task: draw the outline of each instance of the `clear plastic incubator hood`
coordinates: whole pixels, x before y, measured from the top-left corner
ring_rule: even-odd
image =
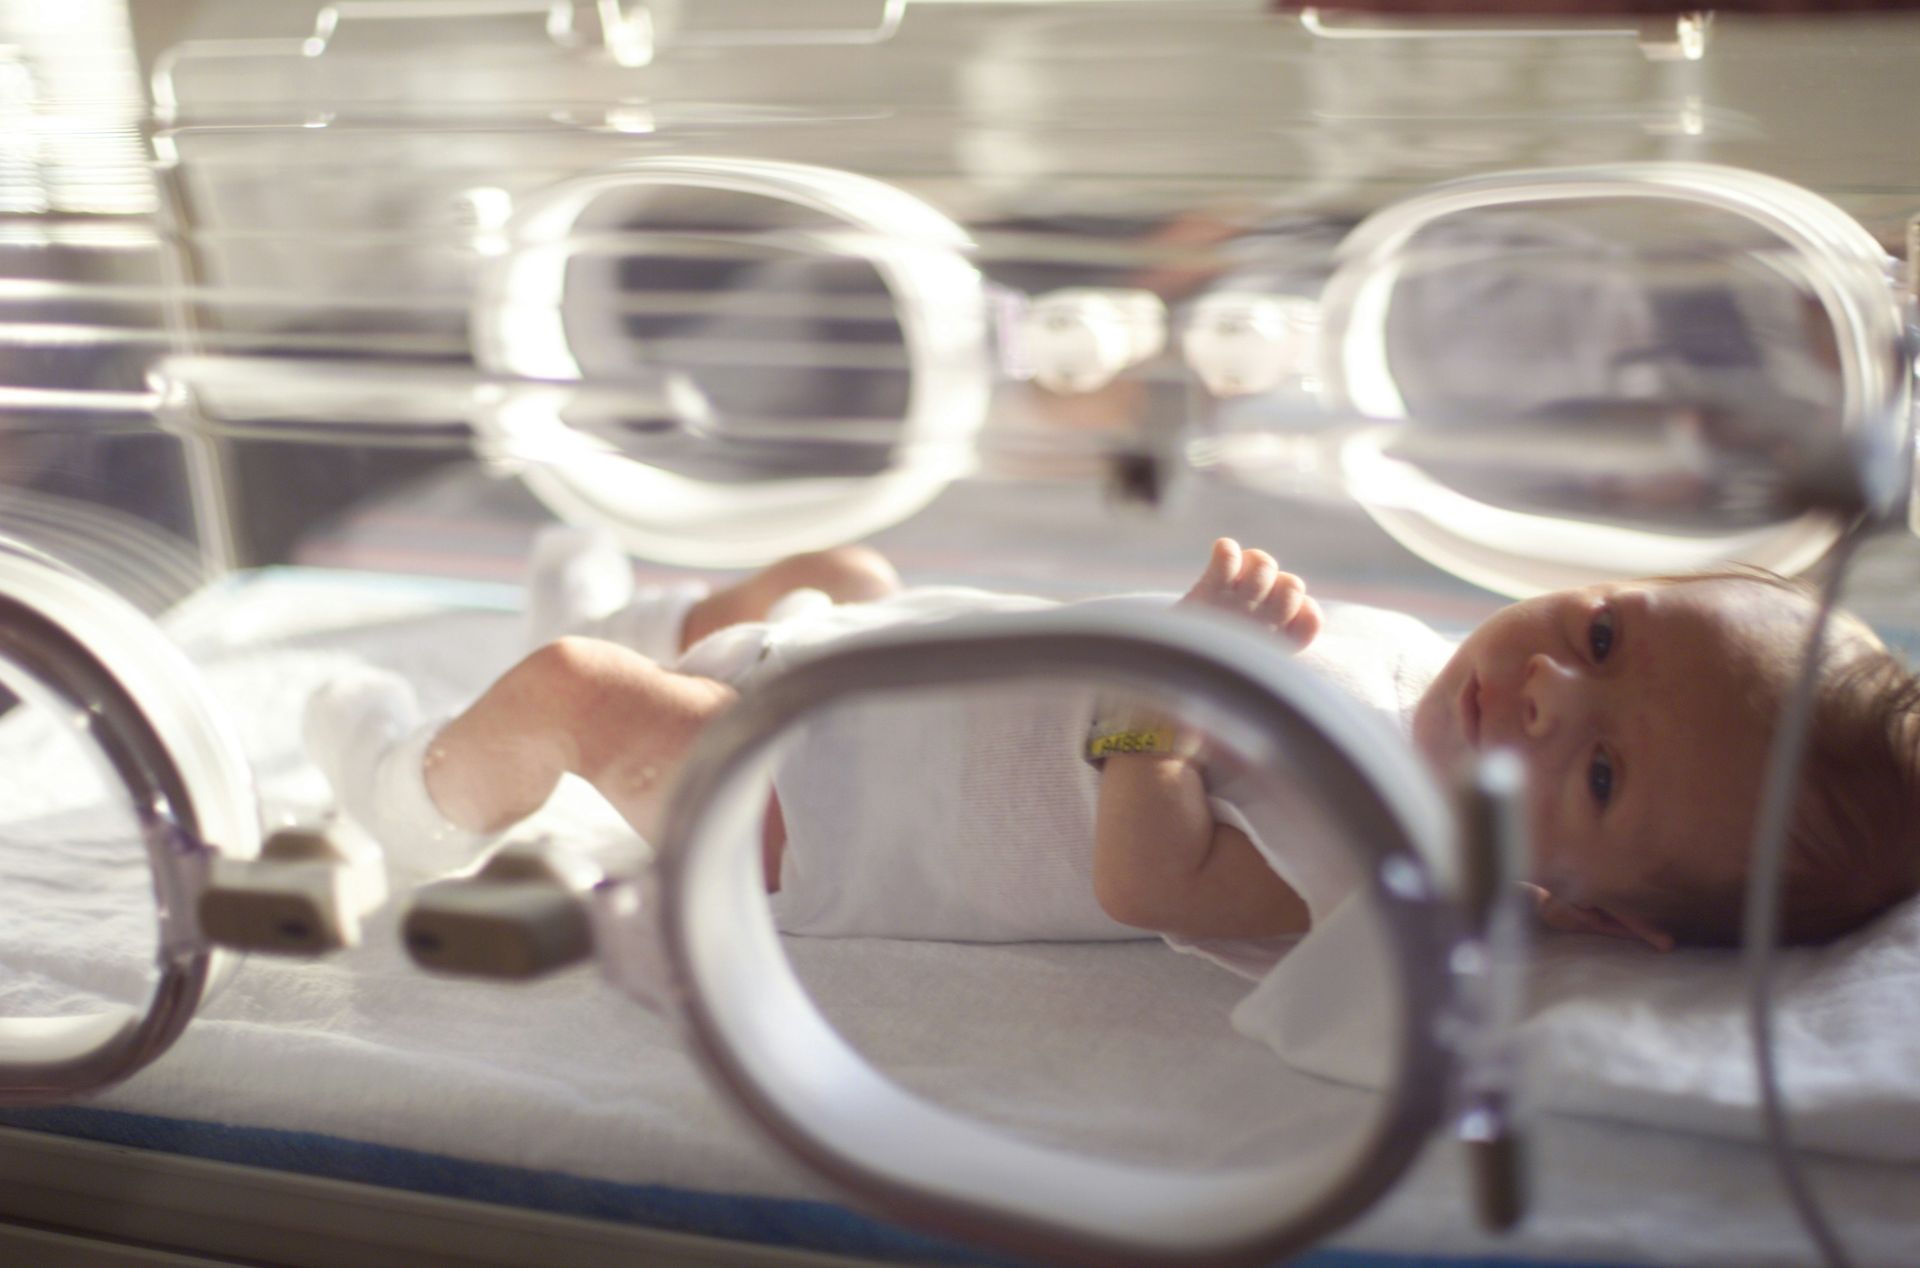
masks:
[[[1534,933],[1524,765],[1492,744],[1458,767],[1423,760],[1406,733],[1416,697],[1456,640],[1508,598],[1735,565],[1831,580],[1865,535],[1915,518],[1912,89],[1920,16],[1464,6],[913,0],[344,0],[259,6],[231,0],[0,2],[0,1223],[0,1245],[20,1254],[122,1244],[262,1262],[612,1262],[661,1257],[1264,1264],[1335,1238],[1328,1264],[1417,1249],[1452,1264],[1493,1246],[1521,1261],[1803,1262],[1796,1210],[1829,1260],[1845,1258],[1787,1150],[1769,1027],[1770,925],[1747,960]],[[345,747],[373,751],[455,716],[556,632],[619,637],[627,601],[674,614],[665,642],[629,642],[665,666],[722,610],[767,632],[733,670],[683,663],[739,691],[684,753],[634,776],[671,794],[625,817],[571,774],[537,814],[460,854],[362,820],[310,750],[309,700],[379,670],[409,698]],[[1118,918],[1097,859],[1124,813],[1094,738],[1179,756],[1208,814],[1302,905],[1286,936],[1165,935]],[[1846,1233],[1867,1262],[1895,1262],[1920,1154],[1849,1132],[1854,1103],[1815,1101],[1801,1139],[1849,1158]],[[1326,609],[1315,648],[1185,602],[1219,536],[1270,552]],[[1879,533],[1850,602],[1893,644],[1920,645],[1906,533]],[[1630,984],[1672,973],[1701,1053],[1632,1048]],[[1782,970],[1783,991],[1848,971],[1838,954]],[[899,595],[828,593],[838,566]]]

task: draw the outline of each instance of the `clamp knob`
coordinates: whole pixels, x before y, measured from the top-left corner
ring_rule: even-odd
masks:
[[[1100,389],[1126,370],[1158,354],[1165,346],[1166,324],[1164,303],[1150,292],[1134,289],[1070,288],[1039,295],[1019,320],[1020,345],[1026,368],[1039,386],[1057,393],[1085,393]]]
[[[1246,396],[1270,391],[1291,377],[1306,388],[1316,373],[1319,354],[1319,309],[1313,301],[1253,293],[1217,292],[1195,303],[1182,337],[1182,349],[1190,367],[1212,394],[1218,397]]]

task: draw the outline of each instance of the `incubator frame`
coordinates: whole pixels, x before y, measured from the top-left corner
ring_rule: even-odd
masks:
[[[1457,1038],[1464,973],[1450,953],[1483,933],[1450,900],[1448,810],[1398,743],[1378,743],[1348,710],[1250,636],[1161,614],[1112,620],[1077,614],[877,640],[797,668],[752,694],[702,742],[668,825],[657,893],[625,877],[589,879],[601,966],[644,1003],[670,1003],[719,1081],[778,1141],[850,1190],[907,1218],[1039,1253],[1103,1263],[1112,1256],[1260,1261],[1302,1247],[1358,1214],[1394,1185],[1446,1110],[1454,1075],[1474,1061]],[[1018,1146],[915,1102],[864,1065],[805,1000],[768,921],[739,918],[764,903],[739,790],[763,775],[773,740],[814,707],[879,691],[1005,678],[1009,673],[1103,675],[1222,701],[1216,720],[1254,753],[1279,742],[1375,827],[1357,835],[1406,995],[1400,1074],[1363,1151],[1311,1209],[1278,1224],[1264,1218],[1267,1178],[1257,1172],[1195,1183]],[[599,169],[525,196],[480,279],[468,327],[485,380],[445,388],[497,455],[518,463],[535,494],[564,519],[617,522],[631,549],[666,562],[722,567],[855,537],[913,514],[968,467],[996,379],[988,300],[961,227],[905,190],[845,171],[758,159],[670,157]],[[650,394],[685,420],[698,413],[698,395],[671,381],[594,384],[571,356],[561,318],[568,236],[594,199],[657,187],[703,188],[797,204],[846,223],[817,243],[872,263],[893,296],[914,371],[899,470],[878,479],[788,481],[782,489],[713,490],[640,466],[571,432],[559,412],[574,393]],[[65,1101],[130,1073],[167,1050],[212,986],[226,954],[213,950],[196,912],[214,861],[252,857],[260,849],[247,769],[187,663],[124,605],[39,556],[0,548],[0,654],[55,691],[133,798],[152,870],[160,924],[158,984],[145,1010],[50,1022],[0,1018],[0,1103]],[[1335,405],[1384,419],[1406,413],[1398,399],[1345,389],[1368,381],[1360,322],[1393,252],[1424,224],[1458,210],[1624,195],[1717,207],[1769,228],[1803,253],[1804,276],[1832,320],[1843,362],[1846,461],[1835,477],[1878,520],[1912,489],[1913,335],[1884,293],[1885,254],[1855,220],[1802,187],[1735,169],[1666,163],[1496,175],[1420,193],[1371,216],[1343,243],[1341,267],[1314,312],[1258,306],[1228,316],[1277,332],[1252,360],[1277,379],[1309,373],[1284,357],[1300,333],[1280,317],[1325,318],[1320,384]],[[619,66],[646,64],[658,35],[685,44],[876,42],[897,29],[907,0],[880,0],[874,30],[765,32],[748,36],[653,29],[649,9],[596,0],[603,43]],[[326,9],[309,39],[200,48],[201,57],[321,56],[342,19],[450,15],[546,17],[560,57],[574,53],[573,3],[416,4],[386,12],[350,1]],[[1399,507],[1369,507],[1389,532],[1456,574],[1498,586],[1482,544]],[[1786,572],[1808,565],[1840,537],[1835,520],[1811,513],[1732,547]],[[622,522],[621,500],[682,499],[688,513],[752,525],[742,540],[720,543]],[[1330,26],[1310,7],[1300,25],[1322,40],[1423,37],[1420,31]],[[1699,59],[1706,22],[1681,16],[1672,48],[1642,39],[1649,55]],[[1135,327],[1053,296],[1068,318],[1106,321],[1091,333],[1115,337],[1165,318],[1148,304]],[[246,372],[182,356],[170,363],[182,390]],[[180,122],[170,53],[154,78],[157,121]],[[1195,302],[1188,331],[1215,332],[1208,311],[1246,302],[1221,293]],[[1185,368],[1219,396],[1246,384],[1206,375],[1191,350]],[[1158,352],[1157,338],[1111,358],[1120,370]],[[1541,539],[1527,516],[1500,525]]]

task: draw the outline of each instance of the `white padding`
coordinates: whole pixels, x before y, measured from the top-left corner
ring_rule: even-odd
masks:
[[[130,1009],[120,1008],[98,1013],[65,1017],[0,1019],[0,1062],[12,1065],[57,1065],[74,1061],[118,1039],[133,1027],[139,1015]]]

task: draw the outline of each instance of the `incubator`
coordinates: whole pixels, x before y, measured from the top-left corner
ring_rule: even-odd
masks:
[[[1421,1251],[1446,1264],[1494,1248],[1528,1262],[1802,1262],[1809,1251],[1892,1264],[1909,1244],[1920,1098],[1893,988],[1920,960],[1910,902],[1826,948],[1773,952],[1780,842],[1802,727],[1777,726],[1747,914],[1748,951],[1653,952],[1534,928],[1527,772],[1502,748],[1424,761],[1409,721],[1450,646],[1504,602],[1589,584],[1744,565],[1837,585],[1863,559],[1847,603],[1893,645],[1920,646],[1913,592],[1916,183],[1906,178],[1913,16],[1454,18],[1141,0],[1017,4],[884,0],[356,0],[257,7],[227,0],[0,6],[0,923],[0,1244],[47,1253],[85,1239],[276,1262],[604,1262],[620,1253],[773,1264],[823,1254],[959,1262],[1272,1262],[1333,1238],[1329,1264]],[[656,812],[624,814],[571,776],[535,816],[461,848],[373,830],[317,765],[302,717],[329,685],[391,670],[437,727],[530,653],[528,562],[560,525],[618,559],[606,596],[576,596],[584,630],[633,598],[713,595],[785,557],[872,545],[907,589],[858,604],[803,590],[743,613],[761,637],[723,672],[699,639],[684,663],[739,690],[692,744]],[[1284,937],[1145,932],[1095,891],[1093,839],[1114,822],[1093,736],[1192,758],[1209,815],[1247,841],[1306,911]],[[1183,603],[1222,535],[1271,551],[1327,609],[1317,649]]]

